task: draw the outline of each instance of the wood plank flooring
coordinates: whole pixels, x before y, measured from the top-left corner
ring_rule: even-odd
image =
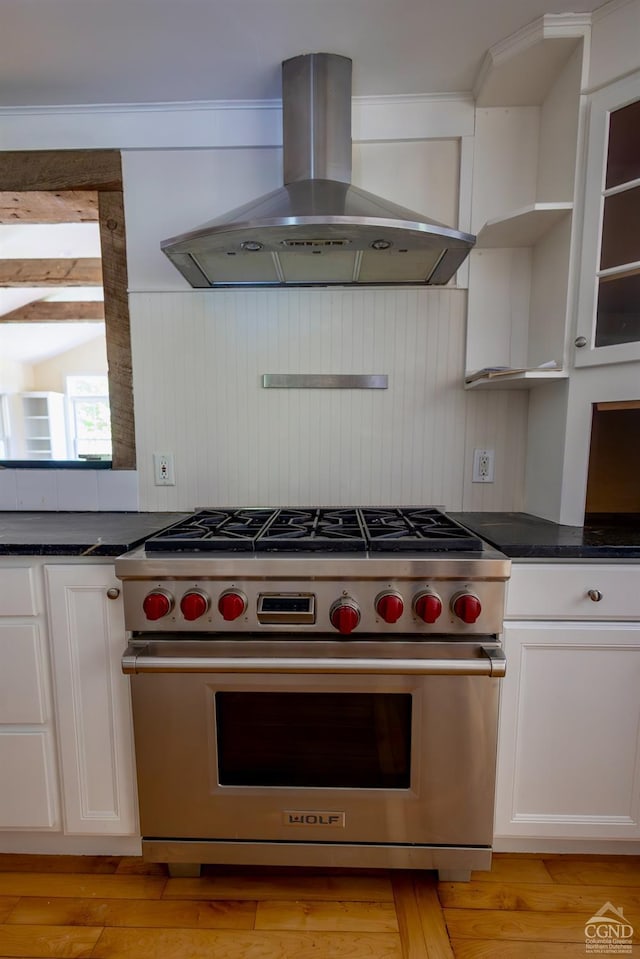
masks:
[[[586,956],[584,927],[587,920],[607,902],[622,910],[627,921],[635,930],[631,955],[640,956],[640,857],[495,855],[491,872],[474,872],[471,883],[437,883],[435,873],[402,871],[328,871],[204,867],[202,879],[169,879],[164,866],[124,857],[32,856],[0,854],[0,958],[45,959],[323,959],[566,959]]]

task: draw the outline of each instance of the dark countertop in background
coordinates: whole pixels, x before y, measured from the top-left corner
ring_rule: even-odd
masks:
[[[640,559],[640,517],[630,517],[625,521],[614,522],[611,517],[602,518],[602,523],[590,519],[588,527],[576,527],[556,524],[525,513],[507,512],[450,512],[452,517],[475,532],[486,541],[511,558]]]
[[[138,545],[151,535],[190,514],[182,512],[48,512],[0,511],[0,555],[25,555],[116,556]],[[506,512],[450,512],[450,516],[469,528],[506,555],[513,558],[640,559],[640,523],[637,517],[615,525],[608,519],[606,523],[590,525],[584,528],[559,525],[524,513]]]
[[[189,514],[180,512],[52,512],[6,511],[0,513],[0,555],[67,555],[116,556],[134,547],[153,534]]]

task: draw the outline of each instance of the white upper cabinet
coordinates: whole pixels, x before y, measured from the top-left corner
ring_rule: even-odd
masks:
[[[591,98],[585,190],[584,236],[580,276],[575,347],[575,364],[583,366],[640,360],[640,234],[637,227],[640,217],[640,72],[597,91]]]
[[[546,16],[489,52],[476,92],[476,126],[471,230],[477,234],[477,244],[470,257],[468,336],[466,362],[467,374],[490,367],[504,367],[525,372],[478,379],[469,384],[472,388],[526,388],[566,377],[565,362],[572,240],[572,218],[583,70],[583,38],[587,29],[583,16]]]

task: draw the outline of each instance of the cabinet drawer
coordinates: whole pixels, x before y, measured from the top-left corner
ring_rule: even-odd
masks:
[[[0,623],[0,723],[11,724],[39,724],[44,722],[46,717],[43,676],[43,656],[37,627],[30,625],[9,625]]]
[[[28,732],[9,730],[0,730],[0,766],[3,778],[3,787],[0,791],[0,828],[28,829],[37,828],[55,828],[58,819],[57,804],[57,786],[53,770],[53,748],[47,731]]]
[[[11,616],[34,615],[38,612],[35,599],[32,569],[28,567],[18,567],[14,568],[0,568],[0,616]]]
[[[511,619],[640,620],[640,564],[617,564],[603,565],[577,562],[569,564],[514,564],[507,590],[506,617]],[[589,591],[597,591],[594,596],[601,594],[601,600],[590,599]]]

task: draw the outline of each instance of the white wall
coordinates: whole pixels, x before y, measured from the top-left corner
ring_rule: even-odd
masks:
[[[281,184],[281,149],[127,150],[123,155],[140,504],[143,509],[187,509],[215,504],[439,504],[451,509],[518,509],[522,501],[527,398],[522,394],[487,398],[463,390],[466,293],[460,290],[193,291],[160,251],[160,240],[195,226]],[[454,226],[457,222],[460,186],[460,140],[448,139],[354,143],[353,183]],[[259,386],[262,372],[389,373],[388,391],[266,391]],[[474,446],[496,448],[497,481],[490,485],[470,483]],[[175,455],[176,487],[160,488],[153,483],[152,452],[171,452]]]
[[[33,390],[66,392],[66,375],[106,375],[107,369],[106,342],[103,328],[101,333],[96,338],[39,363],[33,366]]]
[[[33,388],[32,383],[32,378],[33,372],[31,367],[11,358],[0,355],[0,382],[3,393],[9,393],[25,391]]]
[[[518,509],[521,505],[526,424],[525,394],[480,395],[462,390],[466,293],[460,290],[359,291],[290,290],[135,294],[131,296],[133,362],[135,374],[137,447],[142,509],[187,509],[210,505],[440,504],[450,509]],[[260,385],[263,372],[388,373],[388,390],[267,390]],[[473,450],[477,445],[496,448],[496,482],[490,486],[469,483]],[[152,452],[174,453],[176,487],[153,486]]]

